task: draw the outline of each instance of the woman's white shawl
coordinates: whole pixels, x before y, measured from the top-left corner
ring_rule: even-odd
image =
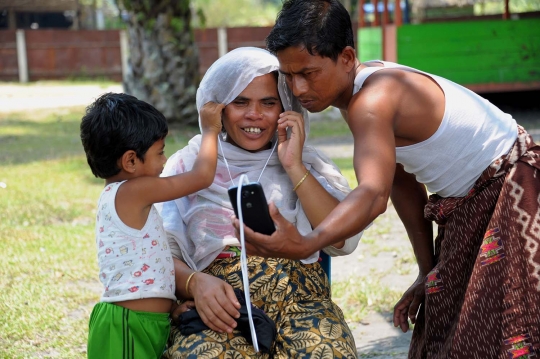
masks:
[[[188,196],[157,206],[161,212],[173,255],[183,259],[193,270],[204,270],[227,245],[239,245],[230,217],[234,214],[227,191],[232,184],[231,176],[237,186],[240,174],[246,174],[250,181],[257,181],[272,150],[265,150],[254,153],[249,152],[229,143],[221,142],[223,152],[219,152],[216,174],[213,184],[208,188]],[[208,70],[201,83],[197,93],[197,106],[199,110],[206,103],[210,101],[227,104],[233,101],[245,88],[256,77],[278,70],[279,65],[276,57],[264,50],[256,48],[240,48],[230,52],[216,61]],[[301,234],[308,234],[312,229],[288,176],[281,165],[276,151],[272,154],[260,180],[268,201],[274,202],[281,213],[287,220],[296,225]],[[304,146],[302,158],[304,164],[329,193],[341,201],[350,191],[347,182],[333,162],[309,146]],[[170,176],[191,170],[200,148],[201,135],[197,135],[189,141],[188,145],[169,158],[161,176]],[[280,79],[280,96],[285,109],[291,109],[303,113],[307,133],[309,123],[307,113],[298,103],[282,79]],[[323,250],[332,256],[349,254],[356,248],[362,233],[347,240],[343,248],[328,247]],[[309,263],[316,262],[320,253],[317,252],[302,262]],[[224,160],[223,153],[228,164],[230,175]]]

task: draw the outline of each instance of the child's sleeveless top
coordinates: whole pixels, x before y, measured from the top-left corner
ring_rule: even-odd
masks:
[[[445,98],[445,112],[439,128],[431,137],[424,141],[413,145],[396,148],[396,161],[404,166],[405,171],[415,174],[418,181],[425,184],[430,192],[438,194],[443,197],[461,197],[466,195],[482,172],[496,159],[508,152],[517,138],[517,125],[512,116],[503,112],[488,101],[469,90],[449,80],[405,66],[389,62],[375,60],[374,62],[382,63],[385,67],[370,67],[362,69],[355,79],[353,93],[359,92],[364,82],[372,73],[389,68],[414,72],[427,75],[437,82],[444,92]]]
[[[98,251],[99,277],[105,288],[101,298],[101,302],[114,302],[147,298],[164,298],[175,299],[175,285],[174,266],[162,220],[155,208],[152,206],[146,223],[141,230],[130,228],[121,221],[117,214],[115,206],[115,199],[117,190],[125,181],[108,184],[102,192],[98,204],[96,227],[96,242]]]

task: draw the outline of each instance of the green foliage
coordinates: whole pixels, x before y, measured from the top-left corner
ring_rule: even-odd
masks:
[[[186,24],[183,18],[182,18],[175,17],[171,19],[170,27],[176,32],[186,31]]]
[[[474,11],[475,15],[479,15],[502,14],[504,11],[504,2],[500,1],[484,1],[486,2],[481,2],[474,5]],[[540,1],[536,0],[513,0],[509,2],[509,9],[510,13],[517,13],[535,11],[540,11]]]
[[[202,11],[204,13],[204,17],[195,16],[193,21],[194,27],[229,27],[252,26],[270,26],[274,24],[276,16],[281,7],[281,3],[277,3],[272,1],[250,0],[192,0],[192,5],[197,15]]]

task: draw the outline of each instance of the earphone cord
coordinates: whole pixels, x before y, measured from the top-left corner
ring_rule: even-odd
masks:
[[[257,182],[260,182],[260,180],[265,169],[266,168],[269,161],[277,146],[278,143],[277,136],[276,139],[274,146],[273,146],[270,154],[265,164],[262,169],[258,179],[257,178]]]
[[[240,224],[240,243],[241,247],[240,260],[242,279],[247,312],[248,312],[248,320],[253,344],[255,352],[259,352],[257,337],[252,316],[250,295],[249,280],[247,262],[247,257],[245,245],[244,228],[243,215],[241,203],[242,198],[241,196],[243,183],[248,183],[248,177],[244,174],[242,174],[239,179],[239,183],[236,197],[238,212],[238,217]]]
[[[232,184],[234,187],[234,181],[232,177],[228,163],[228,162],[225,156],[220,136],[218,136],[218,141],[221,152]],[[273,146],[270,154],[263,167],[259,176],[256,182],[260,182],[262,175],[268,164],[276,148],[278,143],[277,137],[276,135],[276,140]]]
[[[229,175],[231,180],[232,185],[234,186],[234,181],[233,181],[229,166],[226,158],[224,154],[224,152],[221,140],[221,136],[218,136],[218,140],[219,146],[221,150],[224,161],[225,164]]]

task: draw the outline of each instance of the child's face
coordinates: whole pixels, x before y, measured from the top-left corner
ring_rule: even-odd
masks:
[[[278,93],[276,78],[272,73],[256,77],[235,100],[225,107],[223,121],[223,125],[227,133],[227,141],[237,146],[249,151],[256,152],[268,148],[271,140],[276,131],[278,116],[282,112],[282,108]]]
[[[137,165],[137,176],[144,176],[159,177],[163,170],[165,164],[167,160],[166,156],[164,155],[165,139],[160,139],[153,144],[148,150],[145,155],[144,162],[140,161]]]

